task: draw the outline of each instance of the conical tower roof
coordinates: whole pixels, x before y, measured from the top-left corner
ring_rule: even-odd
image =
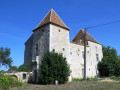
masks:
[[[48,13],[40,23],[33,31],[37,30],[39,28],[44,25],[49,24],[47,23],[51,23],[55,25],[59,26],[68,30],[70,30],[64,23],[60,18],[55,12],[52,8]]]

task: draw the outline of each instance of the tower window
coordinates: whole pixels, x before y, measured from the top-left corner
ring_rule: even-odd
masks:
[[[82,56],[84,60],[84,51],[82,51]]]
[[[99,61],[99,57],[97,53],[96,56],[96,61]]]
[[[65,51],[65,48],[63,48],[63,51]]]

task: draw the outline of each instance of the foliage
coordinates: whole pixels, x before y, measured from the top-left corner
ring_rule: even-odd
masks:
[[[17,69],[17,66],[11,66],[9,70],[12,71],[17,71],[18,67]]]
[[[13,61],[11,57],[10,56],[10,48],[5,48],[1,47],[0,50],[0,66],[4,65],[4,66],[8,67],[7,66],[11,67]]]
[[[98,64],[98,69],[101,77],[102,76],[111,76],[115,75],[116,76],[120,75],[120,70],[119,72],[120,68],[120,60],[118,58],[116,49],[112,48],[110,48],[110,46],[105,47],[104,45],[103,48],[103,55],[102,62],[101,60]]]
[[[54,84],[56,79],[57,81],[58,79],[59,84],[66,83],[64,82],[68,81],[68,76],[70,75],[70,71],[69,66],[67,63],[66,58],[62,56],[62,54],[55,53],[54,51],[51,52],[47,51],[44,56],[40,66],[39,73],[39,80],[41,84]]]
[[[0,74],[1,75],[0,80],[0,89],[5,90],[10,88],[11,86],[11,88],[15,87],[20,86],[23,84],[20,82],[15,78],[9,76],[5,76],[2,74]]]
[[[22,65],[18,67],[18,71],[22,71],[29,72],[32,70],[32,62],[30,60],[30,62],[23,64]]]

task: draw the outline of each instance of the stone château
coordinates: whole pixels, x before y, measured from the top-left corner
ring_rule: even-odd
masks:
[[[25,50],[24,59],[24,63],[27,63],[28,61],[37,62],[37,64],[33,66],[33,70],[32,70],[34,78],[34,80],[38,81],[38,74],[39,64],[40,64],[42,59],[43,59],[44,54],[47,50],[50,51],[55,50],[55,52],[62,53],[65,58],[66,56],[67,61],[70,66],[71,72],[71,76],[70,74],[69,80],[72,80],[72,78],[83,78],[84,72],[84,44],[83,46],[84,40],[84,30],[81,29],[73,39],[71,42],[69,38],[69,33],[70,29],[66,26],[60,18],[55,12],[52,8],[40,23],[33,31],[33,33],[29,39],[25,42]],[[87,77],[94,77],[98,75],[97,67],[97,63],[101,60],[103,56],[102,49],[102,45],[97,41],[88,33],[86,33],[87,46],[86,49],[87,50],[86,55],[86,66],[87,64],[86,70],[87,74],[86,72]]]

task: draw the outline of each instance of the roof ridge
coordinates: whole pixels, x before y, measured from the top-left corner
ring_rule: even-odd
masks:
[[[39,27],[40,29],[40,27],[49,23],[59,26],[68,30],[70,30],[64,23],[62,20],[55,11],[51,8],[51,9],[46,15],[43,19],[33,31],[38,30]]]
[[[55,13],[60,19],[66,27],[67,27],[64,23],[63,21],[56,12],[52,9]]]
[[[41,21],[37,26],[35,29],[38,28],[38,27],[40,24],[46,17],[51,11],[52,10],[50,10]]]

